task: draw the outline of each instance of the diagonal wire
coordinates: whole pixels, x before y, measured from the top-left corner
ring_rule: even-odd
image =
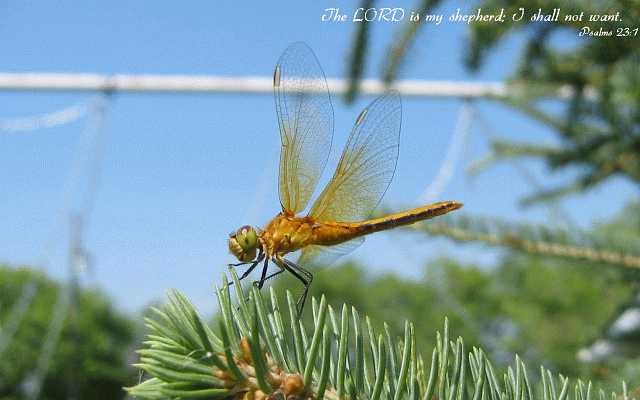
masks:
[[[563,207],[561,203],[557,198],[552,201],[548,202],[548,209],[550,213],[551,221],[557,222],[562,221],[567,228],[576,227],[576,224]],[[523,164],[512,158],[507,160],[520,176],[532,187],[537,190],[543,189],[543,185],[538,180]],[[476,118],[479,123],[481,133],[486,137],[489,142],[492,142],[499,138],[499,137],[492,125],[484,116],[481,112],[478,112]]]
[[[464,147],[469,135],[471,125],[475,112],[475,107],[471,100],[466,99],[463,103],[458,113],[455,126],[445,158],[441,164],[435,179],[428,185],[420,196],[420,200],[425,203],[432,202],[440,197],[446,186],[451,180],[460,157],[461,152]]]
[[[54,315],[48,328],[34,373],[25,380],[26,399],[33,400],[38,398],[50,364],[51,358],[57,344],[70,308],[74,289],[72,282],[74,271],[70,271],[70,281],[65,288],[60,289],[54,310]],[[83,214],[89,213],[92,208],[95,196],[104,148],[106,105],[105,96],[101,96],[93,107],[91,120],[87,127],[92,134],[94,144],[87,159],[88,164],[88,184],[81,208]]]
[[[66,212],[70,209],[73,190],[77,185],[82,167],[83,161],[81,155],[89,151],[90,134],[89,123],[84,128],[82,135],[84,143],[80,143],[78,153],[61,191],[62,205],[60,213],[54,218],[50,232],[37,259],[36,265],[43,269],[49,262],[54,243],[59,236],[58,229]],[[61,110],[30,117],[12,119],[0,121],[0,133],[23,131],[28,129],[17,129],[20,127],[24,128],[29,127],[36,129],[54,127],[53,121],[61,122],[56,125],[62,125],[63,116],[67,116],[66,123],[70,123],[86,114],[86,110],[93,108],[98,100],[93,98],[88,101],[67,107]],[[32,280],[24,285],[18,298],[15,302],[5,322],[0,327],[0,356],[10,343],[26,314],[38,290],[38,281]],[[67,118],[73,114],[78,118]]]
[[[86,102],[82,102],[52,112],[25,117],[0,120],[0,133],[11,133],[28,132],[47,128],[51,128],[71,123],[77,121],[87,113],[88,109]]]
[[[266,199],[271,191],[273,184],[278,181],[277,175],[274,181],[274,171],[278,170],[277,162],[279,154],[275,151],[272,151],[269,157],[265,157],[265,163],[260,176],[255,187],[252,200],[246,209],[242,217],[243,224],[244,223],[252,224],[250,222],[258,219],[264,209]]]
[[[23,389],[26,395],[26,399],[33,400],[37,399],[40,393],[43,381],[47,371],[51,359],[68,313],[71,299],[71,293],[70,286],[59,289],[58,297],[54,306],[53,315],[46,334],[43,343],[37,362],[35,372],[24,381],[23,385]]]
[[[12,307],[5,323],[1,325],[0,334],[0,353],[1,355],[14,336],[32,301],[37,291],[38,287],[36,279],[29,282],[24,284],[18,299]]]
[[[447,152],[443,161],[440,166],[435,179],[425,189],[419,198],[421,202],[431,202],[440,197],[446,186],[450,182],[461,154],[469,135],[471,126],[475,113],[475,106],[472,100],[466,98],[458,112],[455,125],[452,133]],[[442,277],[439,273],[433,286],[440,296],[444,303],[455,312],[465,323],[465,324],[487,348],[496,349],[500,349],[497,341],[487,335],[479,325],[471,316],[464,307],[451,293],[447,288],[442,287],[444,283]]]
[[[93,129],[94,133],[92,137],[91,149],[89,149],[86,163],[88,168],[87,183],[78,214],[81,215],[83,225],[87,227],[89,218],[93,210],[95,203],[95,198],[99,184],[102,168],[107,138],[106,131],[106,115],[109,104],[110,94],[106,93],[96,99],[93,105],[93,111],[95,120]]]
[[[91,164],[88,185],[85,194],[82,210],[86,215],[90,212],[97,183],[104,144],[103,124],[104,112],[104,101],[101,97],[87,102],[87,108],[92,110],[92,120],[88,121],[82,135],[83,143],[79,144],[79,149],[71,170],[67,177],[62,193],[63,205],[61,212],[55,219],[51,233],[43,246],[38,265],[42,268],[48,264],[53,245],[57,236],[57,227],[61,222],[62,218],[71,208],[72,189],[76,188],[84,164]],[[27,379],[25,388],[35,399],[39,393],[52,354],[67,315],[71,296],[70,288],[61,288],[54,309],[53,314],[38,362],[38,372]],[[0,332],[0,356],[10,343],[27,312],[38,290],[38,281],[32,280],[24,285],[22,290]],[[86,156],[83,160],[82,154],[94,154]]]

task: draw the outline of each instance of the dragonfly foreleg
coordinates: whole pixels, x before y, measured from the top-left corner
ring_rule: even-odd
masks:
[[[267,276],[263,279],[260,281],[255,281],[254,284],[257,285],[259,289],[261,289],[265,282],[270,279],[278,275],[284,271],[284,269],[277,269],[279,270]]]
[[[282,265],[286,270],[290,272],[299,280],[304,284],[304,291],[302,295],[298,300],[296,308],[297,308],[297,314],[298,318],[300,317],[305,304],[308,293],[309,288],[313,279],[313,275],[308,271],[294,263],[286,259],[282,258]]]
[[[253,263],[250,261],[248,262],[230,263],[226,265],[229,267],[236,267],[245,265]]]
[[[268,258],[266,258],[264,262],[264,263],[260,280],[258,283],[258,289],[262,289],[262,287],[266,279],[266,275],[268,268]]]
[[[246,262],[234,264],[230,264],[227,266],[231,267],[242,266],[242,265],[251,264],[251,266],[240,276],[238,280],[240,281],[247,277],[256,267],[264,258],[264,254],[261,252],[256,260],[252,262]],[[228,283],[228,287],[229,286],[233,285],[234,281],[232,281]],[[265,260],[265,269],[266,267],[266,261],[268,260]]]

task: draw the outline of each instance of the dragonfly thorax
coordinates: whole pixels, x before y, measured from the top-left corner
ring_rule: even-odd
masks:
[[[229,235],[228,244],[230,252],[240,260],[240,261],[245,262],[254,260],[256,257],[257,250],[259,243],[257,231],[253,227],[246,225],[233,232]]]

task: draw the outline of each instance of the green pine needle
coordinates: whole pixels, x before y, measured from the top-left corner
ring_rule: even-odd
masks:
[[[221,317],[217,332],[204,324],[189,301],[177,291],[170,292],[168,304],[147,321],[149,331],[143,349],[138,351],[140,359],[136,366],[145,372],[146,377],[140,384],[127,389],[131,396],[141,399],[290,399],[340,399],[345,398],[398,400],[402,399],[485,400],[528,400],[536,398],[543,400],[596,400],[590,383],[578,381],[571,384],[568,378],[554,375],[544,368],[540,367],[541,383],[532,387],[524,362],[516,356],[515,365],[499,378],[482,350],[474,348],[467,354],[461,337],[451,342],[446,319],[443,334],[437,333],[437,342],[429,364],[425,364],[416,345],[416,333],[411,323],[407,322],[403,339],[392,337],[385,325],[384,333],[376,332],[365,315],[365,330],[357,311],[344,306],[339,320],[324,295],[319,302],[312,298],[314,322],[312,332],[307,333],[297,317],[293,296],[287,292],[289,318],[283,318],[274,288],[270,289],[270,301],[266,301],[258,288],[251,288],[248,299],[240,286],[236,274],[232,273],[235,297],[233,306],[226,278],[217,293]],[[604,391],[597,391],[598,400],[606,398]],[[629,398],[623,385],[623,399]]]

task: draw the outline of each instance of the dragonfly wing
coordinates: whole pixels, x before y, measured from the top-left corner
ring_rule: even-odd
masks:
[[[320,221],[360,221],[366,219],[377,206],[392,180],[396,166],[399,148],[399,136],[401,127],[402,109],[400,97],[397,92],[389,92],[375,100],[361,112],[350,135],[336,170],[331,180],[313,205],[309,215]]]
[[[336,245],[330,246],[310,245],[303,248],[297,263],[303,266],[311,264],[318,266],[329,266],[335,262],[338,258],[351,252],[361,245],[365,241],[365,237],[360,237]]]
[[[279,59],[274,74],[274,94],[277,115],[281,138],[281,149],[279,173],[279,192],[281,204],[284,211],[297,213],[305,209],[326,164],[330,151],[333,134],[334,121],[333,110],[324,73],[311,49],[305,43],[294,43],[287,48]]]

